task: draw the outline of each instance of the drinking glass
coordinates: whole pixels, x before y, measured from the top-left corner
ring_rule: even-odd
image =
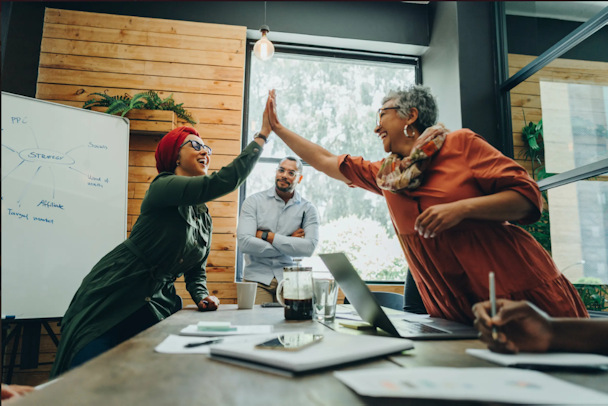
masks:
[[[335,317],[338,293],[338,285],[334,278],[327,276],[317,276],[313,275],[313,319],[322,322],[333,322]]]

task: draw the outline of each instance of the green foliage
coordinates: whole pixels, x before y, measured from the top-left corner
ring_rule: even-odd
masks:
[[[547,211],[543,211],[540,219],[536,223],[528,225],[518,225],[532,235],[547,252],[551,253],[550,225],[549,220],[549,214]]]
[[[363,219],[354,215],[350,215],[322,225],[319,230],[320,242],[316,252],[321,253],[346,252],[355,268],[364,280],[382,280],[386,281],[405,280],[407,272],[407,265],[397,236],[389,237],[383,226],[373,219]]]
[[[591,285],[602,284],[602,280],[600,278],[590,277],[580,277],[579,279],[572,283],[577,284],[584,284]]]
[[[526,126],[522,128],[522,137],[526,144],[527,148],[520,151],[519,157],[524,159],[524,161],[530,160],[532,165],[532,176],[537,181],[555,175],[546,172],[544,164],[544,148],[542,119],[537,123],[529,122]],[[551,253],[550,224],[549,212],[543,211],[540,219],[536,223],[528,225],[520,225],[520,227],[529,232],[543,247],[547,252]],[[547,193],[543,192],[542,194],[545,201],[547,201]],[[525,119],[525,111],[524,113],[524,121]]]
[[[589,284],[582,282],[586,284],[579,284],[579,282],[575,283],[575,286],[585,306],[588,310],[599,311],[608,311],[608,285],[602,285],[600,280],[596,278],[581,278],[581,280],[592,279],[599,281],[599,284]]]
[[[393,64],[383,64],[328,58],[305,57],[276,54],[272,60],[264,62],[253,59],[250,79],[248,132],[250,136],[260,129],[268,91],[276,88],[278,114],[283,125],[336,155],[349,154],[354,157],[361,156],[373,162],[386,157],[382,143],[374,132],[376,112],[388,90],[402,88],[414,83],[415,71],[408,66]],[[345,251],[356,263],[356,268],[366,280],[403,280],[407,271],[407,264],[395,233],[384,198],[359,188],[352,188],[309,167],[305,167],[302,182],[297,188],[298,193],[318,206],[321,228],[320,234],[321,240],[316,252]],[[246,190],[248,195],[273,187],[276,164],[259,163],[247,180]],[[283,158],[288,155],[296,155],[277,137],[273,136],[263,152],[263,157]],[[332,227],[339,231],[347,228],[352,231],[333,232]]]
[[[130,110],[135,109],[166,110],[175,112],[177,116],[193,125],[196,123],[189,112],[182,107],[184,103],[176,104],[172,94],[164,100],[154,91],[150,90],[146,92],[139,93],[132,97],[126,93],[124,96],[110,96],[104,93],[92,93],[90,96],[96,95],[101,97],[101,100],[93,99],[89,100],[84,104],[83,108],[90,109],[95,106],[104,107],[108,107],[105,113],[112,114],[120,114],[124,117]]]

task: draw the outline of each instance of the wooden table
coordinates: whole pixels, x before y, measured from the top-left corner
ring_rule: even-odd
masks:
[[[217,312],[202,313],[195,310],[183,310],[78,368],[63,375],[62,379],[22,399],[18,405],[127,405],[131,406],[174,405],[284,405],[309,405],[404,404],[403,398],[392,400],[360,397],[332,376],[332,372],[324,372],[296,378],[288,378],[232,365],[209,359],[203,354],[157,354],[152,350],[170,334],[178,334],[183,327],[204,320],[229,320],[234,324],[273,324],[276,332],[303,330],[323,333],[328,327],[316,322],[290,322],[283,319],[283,309],[255,307],[251,310],[236,310],[236,305],[222,305]],[[404,367],[432,366],[471,367],[492,367],[496,365],[465,355],[465,348],[485,348],[478,340],[459,340],[455,341],[417,341],[414,349],[404,354],[358,364],[341,370],[372,368],[396,369]],[[553,376],[608,393],[608,375],[560,373]],[[407,405],[438,404],[439,401],[407,400]],[[338,327],[334,323],[333,328],[340,332],[357,335],[362,332]],[[469,404],[457,402],[442,402],[446,404]]]

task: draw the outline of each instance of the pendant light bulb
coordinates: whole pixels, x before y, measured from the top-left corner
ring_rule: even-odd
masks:
[[[260,30],[262,33],[262,38],[255,43],[253,50],[255,55],[259,60],[264,61],[268,60],[272,58],[274,54],[274,46],[271,41],[267,39],[267,34],[269,31],[269,27],[263,24]]]

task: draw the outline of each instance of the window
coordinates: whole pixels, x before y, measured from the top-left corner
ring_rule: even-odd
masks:
[[[506,155],[512,154],[538,182],[545,199],[545,212],[539,222],[526,228],[550,253],[557,266],[572,283],[579,284],[608,284],[608,80],[605,74],[608,69],[608,55],[596,44],[605,43],[608,8],[580,17],[576,23],[563,14],[562,4],[571,3],[568,7],[578,7],[572,2],[553,2],[537,3],[526,15],[518,2],[506,2],[506,8],[511,20],[505,19],[505,4],[495,3],[497,64],[502,82],[499,86],[502,121],[501,126]],[[539,32],[530,38],[518,31],[527,24],[532,24]],[[586,301],[589,309],[606,310],[606,304],[591,308]],[[513,17],[514,14],[524,15],[526,20]],[[508,30],[509,42],[507,55],[506,40]],[[542,13],[535,8],[542,5]]]
[[[314,51],[302,53],[278,46],[271,61],[261,62],[250,55],[247,122],[248,143],[260,128],[268,90],[276,89],[279,115],[283,124],[300,135],[322,146],[337,155],[347,153],[374,161],[382,159],[386,155],[374,131],[376,115],[382,99],[389,90],[416,84],[417,60],[413,58],[383,56],[371,58],[365,56]],[[341,251],[346,252],[365,281],[403,281],[407,271],[407,264],[392,225],[384,199],[361,189],[353,189],[305,165],[304,178],[296,190],[317,207],[320,217],[320,242],[314,254]],[[261,160],[247,180],[245,187],[246,196],[274,187],[275,169],[285,156],[295,155],[279,138],[273,135],[262,156]]]

